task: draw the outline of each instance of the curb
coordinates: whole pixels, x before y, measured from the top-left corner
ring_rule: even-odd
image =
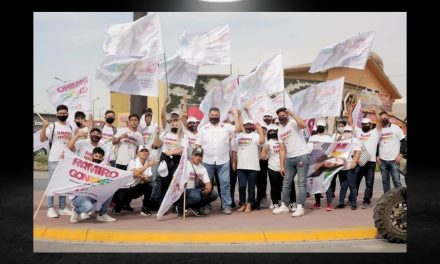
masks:
[[[332,229],[319,229],[288,231],[279,230],[269,231],[264,230],[251,232],[235,231],[228,231],[224,232],[218,231],[153,231],[135,230],[131,231],[121,230],[89,229],[83,229],[55,228],[44,226],[34,225],[33,235],[35,240],[45,240],[69,242],[128,243],[165,244],[210,244],[257,243],[261,244],[301,242],[323,241],[372,239],[376,238],[378,234],[376,228],[368,226]]]

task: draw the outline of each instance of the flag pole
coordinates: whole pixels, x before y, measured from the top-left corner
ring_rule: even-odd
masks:
[[[46,196],[47,191],[47,187],[38,205],[34,215],[33,218],[33,220],[34,222],[37,215],[37,213],[38,213],[43,201]]]
[[[45,119],[41,116],[39,112],[35,112],[42,121],[45,121]]]
[[[164,54],[164,62],[165,70],[166,86],[166,94],[168,97],[168,89],[169,83],[168,85],[167,71],[166,56],[165,52]]]
[[[186,209],[186,188],[184,188],[184,192],[183,205],[183,220],[185,220],[185,217],[186,213],[185,215]]]

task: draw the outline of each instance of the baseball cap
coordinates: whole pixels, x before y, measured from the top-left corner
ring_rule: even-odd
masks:
[[[264,116],[262,117],[269,116],[273,118],[272,114],[268,113],[270,112],[266,112],[262,115]]]
[[[180,116],[178,112],[177,111],[173,111],[172,110],[171,115],[176,114],[174,115]]]
[[[192,154],[194,155],[195,154],[199,154],[203,155],[203,149],[200,147],[196,147],[195,149],[194,147]]]
[[[321,119],[317,121],[316,126],[324,126],[325,128],[326,124],[326,121],[323,119]]]
[[[267,129],[270,130],[277,130],[280,128],[278,126],[274,124],[269,124],[271,125],[267,126]]]
[[[194,122],[195,124],[198,120],[193,116],[191,116],[187,119],[187,123],[186,121],[187,125],[189,122]]]
[[[371,123],[371,120],[368,118],[363,118],[361,123],[364,124]]]
[[[159,165],[158,168],[158,172],[159,176],[164,177],[166,177],[168,174],[168,170],[167,165],[165,161],[166,160],[162,160]]]
[[[347,125],[346,125],[343,130],[344,131],[353,131],[353,128],[351,126]]]
[[[252,119],[248,118],[245,118],[243,122],[243,124],[248,124],[249,123],[253,124],[254,123]]]
[[[153,113],[152,109],[151,108],[147,108],[145,114],[148,115],[152,115]]]
[[[140,145],[138,151],[144,150],[145,149],[149,151],[150,151],[149,147],[146,145]]]

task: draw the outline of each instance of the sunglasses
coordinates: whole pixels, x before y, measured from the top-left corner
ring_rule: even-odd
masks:
[[[195,155],[195,156],[199,157],[203,157],[203,154],[197,153],[193,155]]]

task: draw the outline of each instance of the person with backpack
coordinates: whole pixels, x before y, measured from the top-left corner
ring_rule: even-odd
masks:
[[[49,124],[48,120],[43,120],[43,124],[42,129],[40,135],[40,141],[44,142],[49,139],[49,147],[48,168],[49,180],[50,180],[59,162],[62,158],[63,152],[67,144],[73,135],[73,130],[71,126],[67,125],[66,121],[68,117],[68,107],[65,105],[58,105],[56,109],[56,116],[58,120],[56,122]],[[66,196],[59,196],[59,209],[58,214],[54,208],[54,196],[47,196],[47,216],[51,218],[56,218],[60,215],[71,215],[71,211],[66,208]]]

